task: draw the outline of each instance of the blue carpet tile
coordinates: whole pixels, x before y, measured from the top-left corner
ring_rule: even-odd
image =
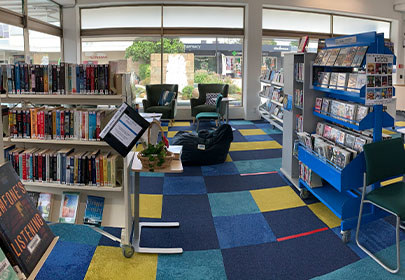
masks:
[[[212,193],[241,191],[259,189],[275,187],[283,186],[287,185],[285,181],[280,177],[278,173],[274,173],[272,174],[257,175],[245,176],[237,176],[233,175],[223,176],[210,176],[204,177],[206,188],[208,193]]]
[[[203,175],[204,176],[209,176],[228,175],[235,175],[240,173],[233,162],[225,162],[225,163],[213,165],[203,166],[201,167]]]
[[[267,150],[262,150],[242,151],[233,151],[229,152],[233,162],[234,161],[244,160],[259,159],[280,158],[281,158],[282,154],[282,150],[280,149],[269,149]]]
[[[283,135],[281,134],[270,134],[271,138],[281,145],[282,145],[283,139]]]
[[[163,187],[164,177],[148,177],[140,176],[140,193],[147,194],[162,194],[163,192]]]
[[[245,137],[243,136],[242,135],[238,130],[235,130],[233,133],[233,142],[245,142],[247,141]]]
[[[243,191],[241,192],[213,193],[209,194],[208,195],[209,200],[213,217],[222,216],[228,216],[244,214],[261,213],[253,198],[249,191]]]
[[[120,243],[112,240],[102,235],[98,244],[98,246],[105,246],[120,247]],[[105,227],[102,228],[102,229],[107,232],[118,238],[121,238],[121,234],[122,230],[121,228]]]
[[[235,165],[240,174],[256,173],[261,172],[266,172],[277,171],[280,169],[281,165],[281,158],[272,158],[268,159],[257,159],[253,160],[237,161],[233,162]]]
[[[244,136],[248,142],[263,141],[270,141],[274,140],[273,138],[268,135],[246,135],[248,136]]]
[[[203,177],[199,176],[183,176],[181,177],[165,177],[163,187],[163,194],[166,195],[189,194],[205,194],[206,192],[205,183]]]
[[[183,166],[183,173],[167,173],[166,172],[165,177],[178,177],[185,176],[185,174],[187,174],[186,176],[202,176],[201,166]]]
[[[94,246],[98,246],[101,236],[102,235],[95,231],[90,227],[85,225],[69,224],[58,223],[50,225],[51,229],[56,236],[60,236],[60,241],[66,241],[84,244]]]

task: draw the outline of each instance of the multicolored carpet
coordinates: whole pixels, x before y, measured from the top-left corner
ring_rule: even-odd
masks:
[[[37,280],[123,279],[310,279],[321,275],[320,279],[384,279],[404,277],[405,267],[400,276],[392,276],[367,257],[358,248],[353,241],[346,245],[340,239],[340,220],[322,204],[313,198],[302,201],[295,189],[278,172],[281,165],[282,132],[272,129],[266,121],[230,121],[231,125],[236,129],[227,161],[219,166],[185,167],[183,174],[141,174],[141,195],[140,214],[143,221],[180,221],[180,227],[168,229],[147,228],[143,230],[141,246],[166,247],[182,247],[185,253],[177,255],[136,254],[130,259],[124,258],[118,244],[81,225],[56,224],[51,226],[55,234],[60,236],[60,240],[37,276]],[[394,228],[390,217],[362,226],[362,240],[374,253],[383,250],[380,254],[394,262]],[[189,131],[196,130],[190,123],[177,121],[173,127],[163,127],[170,139],[179,130]],[[117,228],[104,228],[109,232],[119,237],[121,230]]]

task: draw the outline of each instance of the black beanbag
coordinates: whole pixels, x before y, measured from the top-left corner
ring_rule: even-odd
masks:
[[[214,131],[210,132],[207,130],[201,130],[197,135],[192,133],[181,131],[175,135],[172,141],[172,145],[181,145],[183,146],[181,158],[183,165],[208,165],[217,164],[225,162],[227,155],[229,151],[230,145],[233,140],[233,134],[231,126],[227,124],[224,124]]]

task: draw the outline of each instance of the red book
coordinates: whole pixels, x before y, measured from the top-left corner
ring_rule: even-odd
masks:
[[[62,109],[60,112],[60,131],[61,139],[64,139],[64,133],[65,135],[64,128],[64,119],[65,121],[64,113],[65,113]]]
[[[86,112],[82,111],[81,116],[82,116],[81,125],[82,133],[82,137],[80,138],[84,139],[86,138],[85,131],[85,113]]]
[[[26,163],[26,155],[27,154],[23,153],[22,158],[22,170],[23,168],[22,172],[23,178],[21,179],[26,180],[27,180],[27,176]]]
[[[24,110],[22,115],[23,121],[22,119],[23,123],[23,137],[26,137],[27,135],[27,118]]]

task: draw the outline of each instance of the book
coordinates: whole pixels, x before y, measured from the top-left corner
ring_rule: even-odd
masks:
[[[352,149],[354,147],[354,143],[355,143],[356,136],[353,135],[349,133],[346,133],[346,136],[344,145]]]
[[[330,76],[329,88],[336,89],[337,84],[338,80],[338,75],[340,74],[336,72],[332,72]]]
[[[331,137],[331,133],[332,127],[329,125],[325,124],[323,134],[322,136],[326,138],[326,139],[330,139]]]
[[[361,46],[359,47],[358,48],[356,54],[352,62],[351,67],[359,67],[361,66],[368,48],[368,46]]]
[[[356,120],[356,112],[357,104],[347,103],[345,105],[345,119],[351,120],[352,121]]]
[[[338,76],[338,81],[336,87],[337,89],[342,90],[346,90],[347,80],[347,73],[339,73]]]
[[[317,54],[317,55],[314,61],[314,65],[320,65],[322,61],[324,54],[325,56],[326,51],[325,49],[321,49]]]
[[[325,124],[320,122],[318,122],[317,125],[316,130],[316,134],[322,136],[324,131]]]
[[[30,197],[33,203],[34,207],[37,207],[38,206],[39,194],[38,192],[28,192],[28,194]]]
[[[347,90],[347,91],[351,91],[354,92],[358,91],[357,84],[357,82],[358,74],[354,73],[350,73],[348,77]]]
[[[350,49],[350,47],[346,47],[341,49],[337,58],[335,62],[334,66],[343,66],[343,64]]]
[[[339,54],[340,50],[340,48],[336,48],[328,50],[330,51],[330,55],[327,62],[326,61],[326,66],[333,66]]]
[[[369,107],[360,105],[358,105],[357,108],[356,121],[359,122],[366,116],[367,116],[367,115],[369,111]]]
[[[323,114],[327,114],[329,113],[329,109],[330,99],[324,98],[323,97],[322,105],[321,109]]]
[[[20,279],[7,258],[4,252],[0,248],[0,279],[3,280],[18,280]]]
[[[0,196],[5,198],[0,203],[0,237],[3,250],[11,263],[16,263],[21,269],[25,276],[29,276],[54,238],[54,235],[38,211],[33,205],[29,196],[26,190],[9,162],[0,167],[0,178],[3,178],[0,182]]]
[[[321,87],[323,87],[327,88],[329,84],[330,74],[332,73],[328,72],[324,72],[326,73],[323,73],[323,79],[322,77]]]
[[[45,221],[50,221],[51,206],[52,198],[52,194],[48,193],[40,193],[39,196],[38,203],[38,207],[37,205],[38,210]]]
[[[89,195],[87,198],[86,207],[84,217],[84,223],[97,226],[101,226],[105,198],[104,197],[92,196]]]
[[[342,64],[342,66],[350,67],[352,64],[354,58],[358,49],[358,47],[350,47]]]
[[[76,219],[79,202],[79,193],[71,192],[63,192],[60,210],[59,221],[59,222],[64,223],[75,223]]]
[[[320,65],[326,65],[327,61],[328,63],[329,58],[332,53],[331,49],[327,49],[324,54],[322,58],[322,62],[321,60]]]
[[[315,112],[316,112],[320,113],[322,105],[322,98],[316,98],[315,107]]]
[[[300,38],[298,49],[298,52],[304,52],[309,40],[309,36],[304,36]]]
[[[353,149],[359,152],[362,152],[363,151],[363,147],[367,142],[367,140],[361,137],[356,137],[353,147]]]

